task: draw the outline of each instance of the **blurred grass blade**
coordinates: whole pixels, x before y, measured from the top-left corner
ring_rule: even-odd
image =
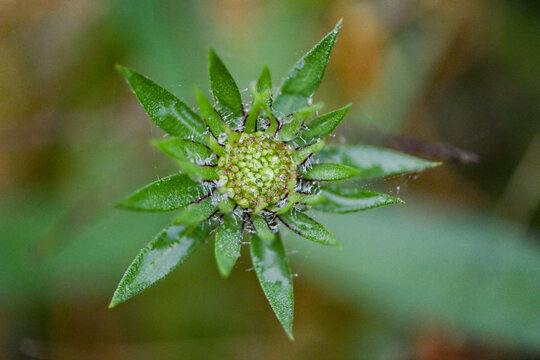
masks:
[[[219,112],[224,120],[231,128],[236,129],[243,118],[244,113],[241,96],[235,81],[226,67],[214,50],[210,49],[209,54],[209,69],[210,83],[212,92],[218,112]]]
[[[304,255],[300,258],[306,275],[315,274],[313,281],[342,299],[357,305],[359,310],[372,309],[374,317],[388,318],[395,327],[417,328],[429,319],[443,328],[453,329],[471,339],[479,339],[502,347],[529,349],[536,353],[540,350],[540,314],[539,310],[540,288],[540,254],[537,237],[516,236],[516,224],[494,217],[488,212],[466,211],[463,207],[449,208],[449,204],[416,203],[398,211],[387,211],[384,216],[370,211],[345,215],[341,214],[325,214],[325,224],[342,240],[347,251],[330,252],[323,248],[309,245],[300,239],[291,243]]]
[[[323,200],[313,205],[313,208],[320,211],[326,212],[343,213],[347,213],[370,209],[386,205],[398,203],[404,203],[400,199],[394,198],[388,195],[356,188],[349,188],[334,186],[326,186],[322,188]]]
[[[199,223],[209,218],[217,209],[217,203],[216,199],[212,196],[208,196],[201,201],[192,204],[187,207],[178,215],[173,219],[173,224],[177,225],[181,224],[188,225],[194,225]]]
[[[340,30],[342,26],[342,21],[340,20],[333,30],[329,33],[317,44],[295,64],[282,84],[279,92],[274,101],[273,107],[277,111],[286,116],[308,105],[309,100],[317,89],[324,75],[328,62],[330,54],[337,39]]]
[[[173,136],[190,139],[206,132],[206,126],[200,117],[188,106],[167,90],[146,77],[128,68],[117,65],[118,71],[123,75],[147,113],[156,125],[169,134]]]
[[[227,136],[227,126],[204,94],[200,90],[196,89],[196,95],[199,108],[201,113],[210,131],[220,144],[223,144]]]
[[[369,146],[359,146],[337,145],[335,146],[328,146],[313,156],[314,162],[337,162],[354,168],[360,171],[357,178],[362,179],[369,179],[403,173],[417,172],[440,165],[438,162],[433,162],[418,158],[392,150]]]
[[[215,243],[215,256],[219,272],[224,277],[228,277],[240,255],[241,242],[243,237],[243,230],[242,221],[240,217],[234,214],[230,215],[225,215],[221,224],[216,234]]]
[[[343,119],[347,113],[351,106],[351,104],[349,104],[344,107],[318,117],[309,122],[306,127],[299,132],[297,137],[293,142],[293,146],[297,147],[315,142],[331,134]]]
[[[111,302],[109,306],[111,308],[125,301],[146,289],[167,275],[186,259],[204,240],[204,236],[190,228],[181,225],[177,226],[172,226],[163,230],[144,248],[140,252],[127,270],[120,282],[114,294]]]
[[[359,174],[359,170],[349,166],[338,164],[326,164],[318,164],[314,165],[306,170],[305,174],[301,175],[302,179],[310,180],[329,181],[336,181],[348,179],[356,176]]]
[[[216,158],[212,150],[205,145],[193,141],[176,138],[169,138],[165,139],[156,139],[151,142],[157,148],[166,154],[180,161],[189,161],[201,165],[208,165],[216,163]]]
[[[325,245],[341,247],[340,246],[333,234],[332,234],[322,225],[310,217],[301,212],[293,210],[279,215],[279,219],[290,229],[301,236],[312,241]]]
[[[294,298],[293,291],[292,276],[287,256],[281,238],[278,233],[274,241],[270,242],[265,241],[254,234],[251,239],[251,254],[253,265],[263,291],[278,319],[289,337],[293,339],[292,331],[294,312]]]
[[[175,210],[197,201],[207,195],[211,189],[211,184],[203,183],[190,179],[188,175],[182,174],[175,174],[156,181],[136,191],[120,201],[117,205],[126,209],[144,211],[168,211]]]

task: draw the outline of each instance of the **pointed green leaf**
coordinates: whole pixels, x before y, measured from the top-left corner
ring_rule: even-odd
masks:
[[[117,65],[117,68],[125,78],[147,113],[156,125],[169,134],[183,138],[193,138],[194,136],[203,134],[206,130],[206,126],[200,117],[195,113],[183,102],[167,90],[146,77],[130,69]]]
[[[400,199],[394,198],[388,195],[356,188],[348,188],[333,186],[325,186],[322,191],[322,201],[314,205],[314,209],[326,212],[341,213],[348,213],[375,208],[386,205],[398,203],[404,203]]]
[[[315,142],[331,134],[343,119],[347,113],[351,106],[351,104],[349,104],[344,107],[318,117],[309,122],[305,128],[301,129],[296,138],[292,142],[293,147],[303,146]]]
[[[194,181],[184,174],[176,174],[158,180],[134,192],[119,202],[118,206],[132,210],[147,211],[169,211],[178,209],[196,201],[208,195],[212,189],[211,184]]]
[[[312,155],[312,154],[322,150],[324,148],[325,144],[324,140],[322,140],[318,142],[311,145],[306,146],[302,148],[295,150],[292,155],[293,160],[296,164],[300,164],[304,162],[308,157]]]
[[[204,95],[201,91],[197,89],[196,94],[198,104],[201,113],[210,131],[218,141],[222,145],[227,137],[227,127],[220,116],[215,110],[209,100]]]
[[[325,245],[341,247],[341,246],[330,232],[319,223],[302,212],[292,209],[291,211],[279,215],[279,219],[290,229],[301,236],[312,241]]]
[[[254,96],[254,101],[249,112],[245,122],[244,132],[247,133],[252,133],[256,131],[257,129],[257,119],[258,119],[262,103],[262,98],[260,94],[256,93]]]
[[[271,107],[267,104],[263,104],[262,107],[263,108],[265,117],[270,121],[269,126],[265,129],[265,133],[270,137],[274,137],[278,129],[280,124],[279,122],[272,112]]]
[[[256,230],[259,237],[266,241],[273,241],[275,237],[275,235],[269,227],[269,226],[265,219],[260,215],[252,215],[253,224]]]
[[[217,209],[217,200],[212,196],[207,196],[207,197],[198,202],[191,204],[187,207],[178,215],[173,219],[173,224],[177,225],[179,224],[190,225],[194,225],[202,222],[209,218]]]
[[[257,131],[257,120],[261,111],[262,106],[266,105],[268,108],[271,103],[271,84],[270,71],[266,65],[263,69],[255,87],[252,91],[254,99],[252,105],[245,122],[244,132],[248,133],[252,133]]]
[[[298,202],[297,193],[293,192],[291,192],[287,198],[285,204],[283,204],[279,206],[277,204],[267,208],[271,211],[277,213],[275,214],[280,214],[285,213],[291,210],[292,207]]]
[[[337,39],[339,31],[342,25],[341,20],[330,33],[329,33],[316,45],[295,64],[282,84],[279,93],[275,99],[273,106],[275,110],[285,115],[290,114],[308,105],[309,100],[312,96],[319,86],[324,75],[332,49]]]
[[[166,228],[159,233],[147,246],[143,248],[128,268],[120,282],[114,294],[109,307],[113,307],[125,301],[146,289],[167,275],[186,259],[203,241],[204,237],[199,232],[181,225]]]
[[[314,161],[340,163],[354,168],[360,171],[357,178],[362,179],[368,179],[404,173],[416,172],[441,165],[437,162],[433,162],[418,158],[392,150],[369,146],[354,146],[339,145],[327,147],[313,156]]]
[[[229,214],[237,206],[235,201],[230,198],[226,198],[222,200],[218,203],[218,205],[219,209],[225,214]]]
[[[240,125],[244,115],[241,96],[237,86],[232,76],[218,55],[210,48],[209,55],[209,71],[211,88],[217,109],[227,124],[234,129]]]
[[[280,236],[277,234],[274,241],[268,242],[263,240],[254,234],[251,239],[251,255],[254,268],[263,291],[278,319],[289,337],[293,339],[292,331],[294,312],[294,303],[292,277],[290,268],[287,256]]]
[[[225,215],[221,224],[216,234],[215,245],[215,254],[216,260],[220,274],[224,277],[228,276],[232,270],[240,254],[241,243],[243,235],[243,225],[241,217],[235,214],[231,215]]]
[[[322,107],[322,104],[317,104],[315,105],[306,107],[294,113],[289,117],[285,119],[283,125],[278,133],[278,139],[282,141],[289,141],[295,138],[305,121],[318,110]]]
[[[264,93],[271,92],[272,88],[271,76],[270,71],[267,65],[265,65],[258,79],[256,87],[257,92],[262,93]]]
[[[215,154],[219,156],[223,156],[225,153],[225,147],[218,142],[216,138],[212,135],[207,135],[205,140],[209,147]]]
[[[257,122],[264,100],[263,95],[257,92],[253,92],[254,100],[252,104],[245,122],[244,131],[246,133],[254,133],[257,129]]]
[[[320,192],[316,194],[308,194],[294,192],[295,203],[300,203],[308,205],[313,205],[321,203],[324,199],[324,195]]]
[[[176,138],[169,138],[165,139],[156,139],[151,142],[157,148],[166,154],[178,160],[185,161],[189,161],[201,165],[208,165],[216,163],[216,158],[212,150],[205,145],[193,141]]]
[[[179,166],[183,172],[187,174],[194,180],[218,180],[219,178],[218,171],[216,166],[210,166],[198,165],[191,162],[183,161],[178,161]]]
[[[308,180],[333,181],[343,180],[348,179],[354,177],[358,175],[360,171],[355,168],[344,165],[338,164],[331,164],[325,163],[323,164],[317,164],[306,170],[305,174],[302,175],[302,178]]]

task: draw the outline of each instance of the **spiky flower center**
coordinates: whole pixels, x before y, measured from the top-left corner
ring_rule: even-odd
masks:
[[[292,148],[284,143],[270,139],[262,131],[251,134],[242,134],[240,138],[226,145],[224,155],[219,158],[218,165],[220,180],[220,191],[227,195],[243,208],[254,209],[263,209],[268,206],[276,204],[285,197],[293,189],[296,182],[297,166],[292,160]]]

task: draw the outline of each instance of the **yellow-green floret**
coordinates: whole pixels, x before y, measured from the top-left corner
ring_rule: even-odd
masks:
[[[268,206],[274,205],[286,197],[296,184],[297,168],[291,157],[293,149],[286,143],[270,139],[262,131],[250,134],[243,133],[240,138],[226,145],[224,155],[220,157],[218,162],[219,182],[219,190],[230,197],[240,206],[244,208],[261,210]]]

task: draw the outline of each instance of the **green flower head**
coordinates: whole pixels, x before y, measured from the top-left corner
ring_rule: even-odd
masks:
[[[251,134],[243,133],[240,138],[226,145],[224,155],[219,158],[218,165],[218,171],[219,177],[218,190],[232,199],[241,207],[245,209],[251,209],[255,213],[265,209],[270,205],[275,205],[281,200],[285,200],[288,194],[293,191],[297,178],[297,166],[292,159],[293,148],[283,142],[274,140],[263,132],[257,132]]]
[[[251,85],[252,102],[245,106],[235,81],[217,54],[211,49],[209,55],[209,72],[213,104],[200,90],[195,91],[200,115],[167,90],[140,74],[124,67],[118,67],[151,119],[171,137],[152,142],[156,147],[177,161],[180,172],[158,180],[136,191],[119,202],[119,207],[142,211],[182,211],[138,255],[125,273],[112,299],[111,308],[137,294],[164,277],[180,264],[199,246],[212,237],[215,243],[215,255],[219,271],[225,277],[229,275],[239,257],[242,244],[249,243],[252,262],[263,291],[286,332],[292,339],[293,303],[292,274],[280,234],[283,225],[306,239],[326,245],[340,246],[335,237],[305,211],[311,209],[321,212],[349,213],[401,202],[390,196],[361,189],[358,184],[367,179],[423,170],[438,164],[393,151],[369,146],[325,145],[325,138],[331,134],[348,112],[350,105],[321,115],[321,104],[312,104],[311,100],[324,75],[330,55],[341,27],[340,23],[297,62],[278,88],[273,88],[269,69],[265,66],[258,80]]]

